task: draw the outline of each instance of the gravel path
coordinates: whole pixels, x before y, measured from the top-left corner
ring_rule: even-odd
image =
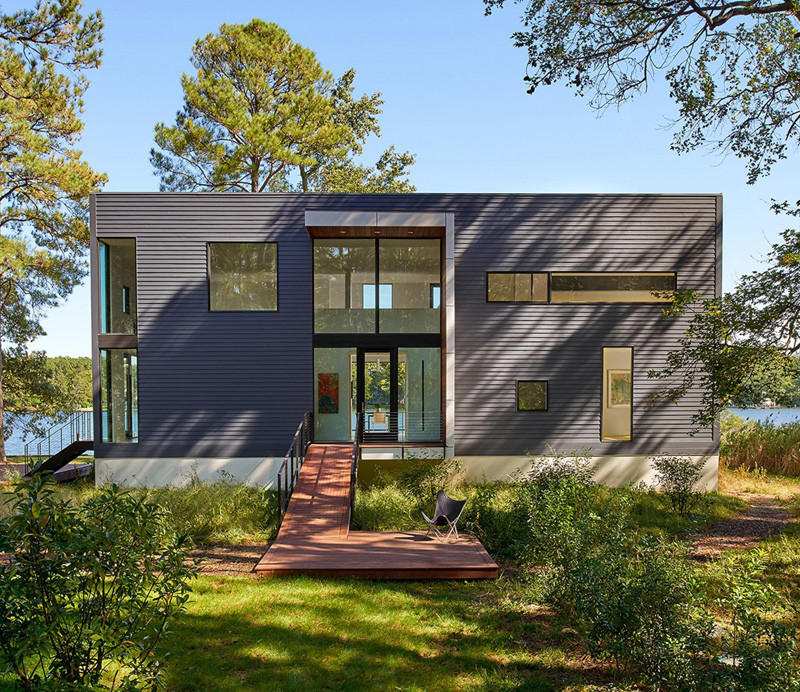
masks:
[[[227,576],[249,574],[254,577],[253,569],[265,552],[267,547],[263,544],[255,545],[215,546],[195,549],[191,552],[193,557],[201,559],[200,570],[203,575]]]
[[[749,508],[727,521],[709,527],[694,543],[692,557],[702,561],[716,558],[723,552],[729,550],[746,550],[754,547],[763,540],[783,530],[792,520],[790,512],[773,497],[749,493],[730,493],[748,503]]]

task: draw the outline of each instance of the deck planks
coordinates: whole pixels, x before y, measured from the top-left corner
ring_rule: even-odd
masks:
[[[352,445],[310,445],[278,536],[254,569],[261,576],[313,575],[375,579],[489,579],[498,577],[499,568],[476,538],[462,534],[460,541],[444,544],[425,537],[425,532],[349,532],[350,477]]]

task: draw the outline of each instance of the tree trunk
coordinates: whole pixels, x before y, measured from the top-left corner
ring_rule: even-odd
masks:
[[[302,191],[307,194],[308,190],[308,174],[304,166],[299,166],[299,170],[301,178]]]
[[[5,434],[4,411],[2,381],[3,369],[3,359],[2,342],[0,342],[0,463],[7,463],[7,459],[5,445]]]

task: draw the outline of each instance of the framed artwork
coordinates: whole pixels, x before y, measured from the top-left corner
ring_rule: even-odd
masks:
[[[608,370],[608,375],[607,392],[608,400],[607,404],[608,408],[627,408],[631,406],[632,402],[632,382],[630,370]]]
[[[339,412],[339,373],[318,373],[318,413],[323,414],[335,414]]]

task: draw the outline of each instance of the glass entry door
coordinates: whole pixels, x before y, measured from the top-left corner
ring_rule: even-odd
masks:
[[[356,400],[358,409],[362,414],[364,441],[382,442],[397,441],[400,424],[398,381],[398,352],[396,348],[371,351],[359,348],[357,352],[356,363]]]

